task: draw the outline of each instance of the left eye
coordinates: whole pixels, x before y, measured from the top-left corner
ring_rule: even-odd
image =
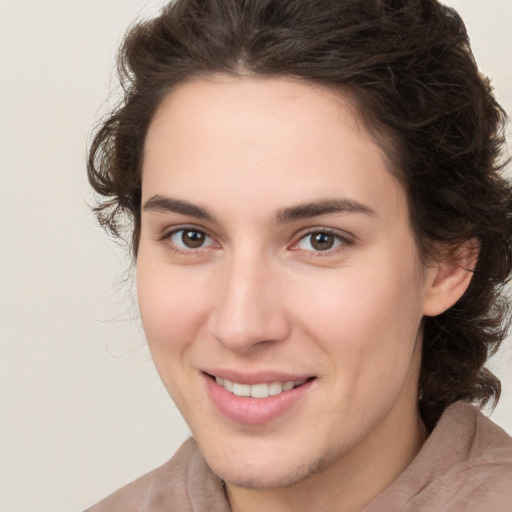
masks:
[[[329,250],[341,245],[343,241],[340,236],[327,232],[318,231],[310,233],[301,238],[296,247],[302,250],[321,252]]]
[[[203,232],[199,230],[189,228],[185,228],[174,231],[169,237],[173,245],[179,248],[188,250],[201,248],[209,246],[213,244],[213,240]]]

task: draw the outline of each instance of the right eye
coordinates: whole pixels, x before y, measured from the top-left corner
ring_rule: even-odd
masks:
[[[183,250],[187,251],[197,249],[208,247],[214,245],[214,241],[202,231],[191,228],[182,228],[173,231],[166,237],[177,250]]]

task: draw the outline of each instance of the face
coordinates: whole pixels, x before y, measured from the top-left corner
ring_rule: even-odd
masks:
[[[159,107],[147,135],[143,168],[141,234],[137,265],[138,297],[143,326],[158,373],[187,422],[210,467],[226,481],[241,486],[266,488],[289,485],[363,453],[380,450],[383,445],[403,442],[404,431],[417,417],[417,386],[421,346],[420,326],[428,289],[429,271],[422,267],[408,219],[406,199],[381,150],[363,130],[349,102],[331,91],[287,78],[238,78],[217,75],[187,83],[174,89]]]

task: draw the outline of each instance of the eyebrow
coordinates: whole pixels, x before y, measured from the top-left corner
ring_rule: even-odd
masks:
[[[145,202],[143,206],[143,211],[171,212],[194,217],[199,219],[211,221],[215,220],[214,216],[212,215],[204,209],[187,201],[172,198],[160,195],[154,195]]]
[[[318,216],[336,213],[357,213],[372,216],[376,216],[375,210],[357,201],[343,198],[344,199],[323,199],[316,201],[301,204],[279,210],[276,216],[276,223],[285,223],[303,219],[306,219]]]
[[[283,224],[299,220],[336,213],[357,213],[372,216],[376,216],[375,210],[357,201],[343,198],[344,199],[322,199],[315,201],[300,204],[290,207],[280,209],[275,216],[275,222],[279,224]],[[206,210],[188,201],[173,198],[156,194],[148,199],[143,206],[143,211],[151,211],[176,213],[214,222],[216,218]]]

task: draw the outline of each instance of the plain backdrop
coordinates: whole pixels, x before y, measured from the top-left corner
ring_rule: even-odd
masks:
[[[112,75],[114,55],[126,28],[135,18],[155,13],[162,2],[134,0],[0,0],[0,312],[0,510],[4,512],[72,512],[81,510],[127,482],[167,460],[188,434],[188,429],[170,401],[153,368],[137,316],[134,288],[125,251],[111,242],[95,224],[87,206],[93,200],[85,178],[85,153],[92,125],[105,108]],[[452,0],[468,24],[477,59],[484,71],[492,77],[497,95],[507,110],[512,112],[512,73],[509,61],[512,48],[512,0]],[[509,343],[493,365],[505,384],[502,399],[492,418],[512,434],[512,350]]]

